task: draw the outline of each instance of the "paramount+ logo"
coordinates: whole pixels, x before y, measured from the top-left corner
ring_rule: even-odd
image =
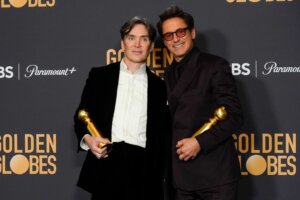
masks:
[[[56,0],[0,0],[0,8],[4,9],[13,8],[39,8],[54,7],[56,3]]]

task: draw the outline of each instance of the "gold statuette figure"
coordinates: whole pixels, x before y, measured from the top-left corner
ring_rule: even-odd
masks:
[[[103,137],[102,133],[98,130],[97,130],[90,117],[89,116],[88,112],[84,110],[80,110],[78,113],[78,119],[84,122],[87,126],[87,128],[91,135],[95,137]],[[98,147],[102,148],[106,147],[107,148],[107,152],[110,152],[112,147],[112,143],[110,142],[106,144],[104,143],[99,143]]]
[[[214,117],[209,119],[209,122],[206,123],[191,136],[194,137],[195,137],[201,134],[205,131],[209,129],[217,123],[217,121],[221,121],[225,119],[227,115],[227,113],[224,106],[220,106],[222,107],[217,108],[214,113]]]

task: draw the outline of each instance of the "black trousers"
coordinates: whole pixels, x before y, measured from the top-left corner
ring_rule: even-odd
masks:
[[[92,200],[120,200],[124,199],[137,200],[143,200],[145,195],[145,149],[137,146],[128,144],[123,142],[119,143],[114,143],[112,151],[110,152],[108,162],[112,163],[111,164],[111,169],[107,172],[101,172],[104,173],[109,173],[110,175],[109,180],[104,180],[106,185],[105,188],[100,188],[96,193],[92,194]]]
[[[211,188],[208,188],[196,191],[185,191],[177,189],[175,189],[174,196],[174,200],[236,200],[237,198],[237,182],[236,182],[228,184],[219,186]]]

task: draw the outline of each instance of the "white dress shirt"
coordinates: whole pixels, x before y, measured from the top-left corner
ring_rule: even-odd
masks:
[[[129,71],[127,66],[123,58],[120,64],[119,80],[118,84],[116,101],[112,124],[112,135],[111,142],[119,142],[123,141],[129,144],[136,145],[145,148],[146,146],[146,136],[147,114],[147,105],[148,79],[146,71],[146,64],[143,64],[138,70],[133,73]],[[80,147],[88,151],[88,146],[82,141]]]

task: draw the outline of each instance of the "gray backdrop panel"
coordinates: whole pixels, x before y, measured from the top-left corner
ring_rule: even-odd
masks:
[[[198,35],[195,43],[203,50],[224,57],[232,63],[245,115],[245,123],[239,133],[238,147],[242,171],[247,173],[240,182],[239,193],[239,200],[263,200],[267,199],[278,200],[282,199],[289,200],[296,199],[300,193],[297,189],[300,184],[297,154],[298,149],[296,136],[292,145],[296,150],[287,150],[289,146],[288,139],[299,132],[299,105],[300,49],[299,40],[300,30],[299,22],[300,14],[300,4],[298,0],[282,1],[253,0],[235,1],[226,0],[212,1],[207,0],[145,1],[129,0],[125,1],[39,0],[23,0],[18,2],[11,0],[0,0],[0,89],[1,93],[0,106],[0,187],[1,199],[8,200],[22,199],[65,200],[78,200],[89,199],[90,194],[76,187],[78,175],[85,156],[85,152],[77,153],[76,139],[73,129],[73,114],[78,104],[82,90],[90,68],[94,66],[102,66],[107,63],[106,56],[108,49],[120,50],[119,27],[128,19],[136,15],[146,17],[155,24],[158,19],[158,14],[171,4],[177,4],[194,15]],[[30,144],[23,138],[27,136],[32,138],[39,134],[43,136],[47,134],[56,138],[56,152],[41,152],[46,148],[44,144]],[[36,166],[41,167],[37,175],[28,170],[18,176],[13,169],[23,169],[18,165],[10,162],[18,153],[29,160],[29,168],[34,171]],[[30,75],[29,69],[50,70],[64,70],[66,75],[54,76]],[[294,72],[268,72],[269,67],[293,68]],[[248,168],[246,164],[250,157],[254,159],[256,169]],[[55,161],[43,160],[36,164],[35,158],[42,158],[55,157]],[[42,174],[45,169],[52,169],[55,164],[55,174]],[[24,152],[25,145],[36,148],[33,152]],[[162,48],[159,40],[155,48]],[[272,150],[262,152],[267,147]],[[42,142],[44,138],[35,140]],[[21,4],[20,8],[13,7]],[[256,158],[263,158],[261,162]],[[161,58],[158,63],[162,63]]]

